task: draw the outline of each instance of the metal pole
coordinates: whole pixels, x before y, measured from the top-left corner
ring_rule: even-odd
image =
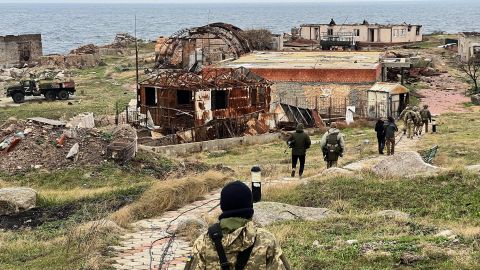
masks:
[[[139,100],[140,95],[139,80],[139,76],[138,51],[137,32],[137,24],[136,13],[135,16],[135,24],[134,22],[135,28],[134,32],[135,42],[135,57],[136,75],[136,85],[137,103],[137,108],[140,107],[140,98]]]

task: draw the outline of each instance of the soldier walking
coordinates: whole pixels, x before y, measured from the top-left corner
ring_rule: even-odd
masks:
[[[422,131],[422,120],[421,115],[417,106],[416,105],[413,109],[414,115],[414,134],[417,135],[421,135]]]
[[[395,134],[398,130],[398,128],[395,123],[393,117],[389,116],[388,121],[385,126],[384,130],[386,143],[387,151],[387,155],[394,155],[395,149]]]
[[[304,125],[300,123],[297,125],[296,132],[291,135],[287,142],[288,146],[292,149],[292,166],[291,177],[295,177],[296,167],[298,161],[300,161],[299,176],[301,178],[303,174],[304,170],[307,149],[309,149],[311,145],[311,141],[309,136],[304,131]]]
[[[321,140],[321,148],[324,156],[324,160],[325,160],[327,164],[327,168],[335,167],[337,166],[338,158],[343,156],[344,151],[345,147],[344,135],[338,130],[335,122],[330,123],[330,129],[324,134]]]
[[[421,130],[423,129],[423,124],[425,127],[425,133],[428,133],[428,129],[429,121],[431,124],[432,120],[432,116],[431,113],[428,108],[428,105],[424,105],[422,110],[420,112],[421,117],[422,121],[422,125]]]
[[[378,148],[379,154],[383,155],[384,154],[385,140],[385,127],[384,129],[385,124],[384,120],[381,118],[379,118],[375,126],[375,130],[377,134]]]
[[[406,134],[407,130],[407,123],[406,114],[412,110],[412,107],[409,105],[406,106],[406,107],[401,113],[398,118],[399,120],[400,118],[403,122],[403,133]]]

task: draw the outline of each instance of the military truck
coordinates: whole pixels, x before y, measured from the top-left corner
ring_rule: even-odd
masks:
[[[6,91],[6,96],[11,97],[15,103],[20,103],[24,102],[26,96],[44,96],[48,100],[54,100],[58,98],[60,100],[65,100],[69,99],[69,96],[75,93],[75,81],[57,82],[53,81],[45,82],[38,82],[34,80],[25,80],[13,85],[8,87]]]

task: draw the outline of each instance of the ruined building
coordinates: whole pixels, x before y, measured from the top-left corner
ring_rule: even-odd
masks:
[[[201,75],[190,72],[170,70],[163,71],[142,83],[139,91],[140,109],[141,113],[151,115],[154,124],[160,127],[163,134],[173,134],[181,138],[183,142],[195,141],[240,136],[250,128],[254,128],[256,134],[268,132],[269,128],[267,123],[260,121],[262,114],[268,114],[270,105],[270,89],[271,83],[243,68],[224,70],[204,70]]]
[[[30,64],[38,62],[41,56],[43,55],[42,50],[42,43],[41,34],[28,34],[24,35],[13,36],[15,35],[0,36],[0,67],[4,68],[15,67],[20,67],[26,64]]]
[[[480,32],[462,32],[459,34],[458,45],[458,52],[461,59],[461,60],[466,62],[473,58],[473,59],[478,58],[476,59],[480,59]]]
[[[322,49],[329,49],[333,47],[379,47],[418,42],[422,41],[422,25],[413,25],[405,23],[397,24],[373,24],[364,20],[362,23],[348,24],[337,24],[333,19],[327,24],[305,24],[301,25],[299,30],[295,29],[299,34],[299,38],[316,41]]]
[[[156,57],[157,67],[164,68],[172,68],[183,69],[193,71],[198,71],[202,66],[228,59],[237,59],[242,55],[251,51],[251,48],[247,40],[241,36],[241,29],[232,25],[223,23],[215,23],[204,26],[183,29],[175,33],[168,39],[160,39],[156,49]]]

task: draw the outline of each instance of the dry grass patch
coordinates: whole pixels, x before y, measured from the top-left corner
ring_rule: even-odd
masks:
[[[231,176],[223,172],[215,171],[208,171],[204,173],[187,176],[177,180],[169,180],[156,183],[144,193],[140,199],[134,203],[121,209],[112,215],[112,220],[122,226],[126,226],[130,223],[136,220],[157,216],[166,211],[178,208],[182,206],[197,200],[207,193],[213,190],[224,186],[225,183],[231,180]]]

